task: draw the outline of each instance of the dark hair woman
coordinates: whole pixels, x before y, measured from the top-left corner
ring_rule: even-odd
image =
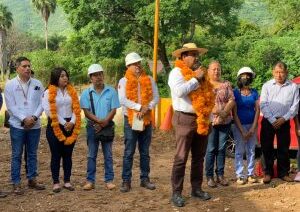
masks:
[[[237,181],[237,185],[244,185],[247,181],[250,183],[254,183],[258,181],[254,175],[255,155],[256,134],[258,121],[260,112],[259,103],[259,97],[258,93],[255,89],[251,88],[251,84],[256,74],[248,67],[243,67],[238,71],[237,78],[238,76],[237,83],[238,88],[234,89],[235,99],[236,103],[233,110],[233,114],[235,123],[233,127],[233,133],[235,140],[235,166]],[[244,174],[243,158],[244,152],[246,152],[247,162],[247,172],[248,173]]]
[[[46,136],[48,141],[51,153],[51,168],[53,183],[53,191],[57,193],[61,191],[61,187],[59,183],[59,178],[60,162],[62,157],[63,162],[64,178],[64,188],[73,192],[74,188],[70,182],[72,163],[72,154],[75,143],[79,133],[80,133],[80,126],[81,122],[79,101],[77,93],[73,86],[69,85],[69,75],[66,69],[62,68],[54,68],[51,73],[49,85],[44,94],[42,104],[45,112],[48,117],[48,123],[46,132]]]

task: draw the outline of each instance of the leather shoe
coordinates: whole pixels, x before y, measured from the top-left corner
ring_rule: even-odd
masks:
[[[269,184],[271,181],[271,176],[269,175],[265,175],[263,179],[263,183],[265,184]]]
[[[150,179],[145,179],[147,180],[142,180],[140,186],[150,190],[155,190],[156,189],[155,184],[152,183],[148,180]]]
[[[131,189],[131,183],[129,182],[123,182],[121,187],[120,190],[121,192],[126,193],[124,192],[129,192]]]
[[[289,182],[293,182],[293,179],[287,175],[281,178],[283,181]]]
[[[191,195],[191,196],[199,198],[202,200],[205,200],[203,201],[211,199],[211,197],[208,193],[201,190],[202,189],[198,189],[196,190],[192,190]]]
[[[28,187],[32,189],[41,190],[45,190],[45,186],[43,184],[39,183],[38,183],[36,179],[31,179],[33,180],[28,180]]]
[[[185,201],[181,194],[179,193],[174,193],[172,196],[171,200],[173,204],[177,207],[183,207],[185,205]]]
[[[0,192],[0,198],[4,198],[7,197],[7,194],[6,194],[1,191]]]
[[[208,179],[207,177],[207,185],[212,188],[218,187],[217,186],[216,182],[215,182],[213,177],[209,177]]]
[[[223,186],[228,186],[229,184],[225,177],[223,176],[217,176],[217,183],[218,183]]]
[[[24,193],[23,189],[22,189],[20,184],[14,184],[13,187],[13,193],[17,195],[23,195]]]

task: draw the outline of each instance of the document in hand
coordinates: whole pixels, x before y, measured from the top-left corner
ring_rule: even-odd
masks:
[[[145,130],[144,129],[144,123],[143,119],[140,119],[138,118],[136,113],[134,113],[133,118],[132,126],[132,130],[141,131]]]

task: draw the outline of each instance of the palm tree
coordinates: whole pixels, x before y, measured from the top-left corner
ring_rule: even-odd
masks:
[[[41,15],[44,20],[45,26],[45,37],[46,49],[48,49],[48,20],[50,16],[50,14],[55,12],[56,6],[56,0],[32,0],[32,2],[35,8],[39,11],[40,11]]]
[[[6,35],[7,31],[12,25],[13,21],[12,14],[8,9],[7,7],[1,4],[0,5],[0,63],[1,79],[3,80],[4,73],[6,69],[7,65],[7,54],[5,44],[6,46],[5,40],[6,42]]]

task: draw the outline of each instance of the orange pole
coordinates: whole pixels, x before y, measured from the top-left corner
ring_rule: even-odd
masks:
[[[156,83],[157,81],[157,61],[158,43],[159,25],[159,6],[160,0],[156,0],[155,3],[155,15],[154,32],[154,45],[153,50],[154,48],[153,55],[153,78]],[[155,113],[155,109],[153,109],[152,112],[152,117],[153,122],[152,124],[154,128],[156,125],[156,124],[155,117],[156,119]]]

